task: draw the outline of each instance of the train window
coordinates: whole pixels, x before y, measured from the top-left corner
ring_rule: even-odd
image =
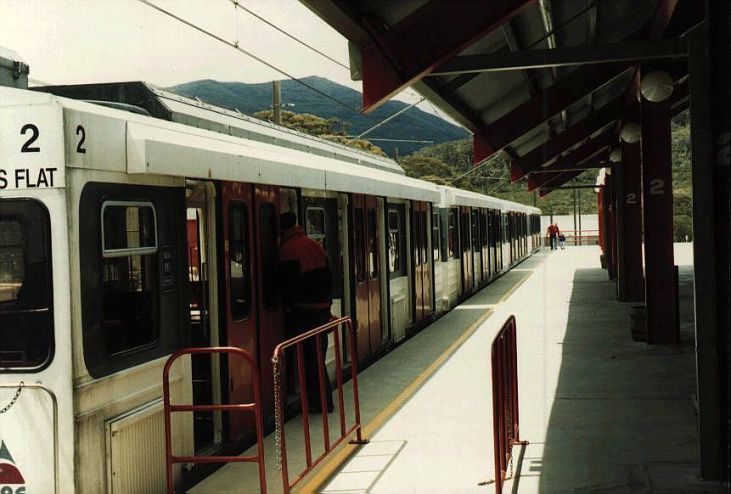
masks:
[[[377,222],[376,209],[368,209],[368,237],[369,247],[368,251],[369,269],[369,276],[371,280],[377,278],[379,271],[378,261]]]
[[[487,215],[485,210],[481,210],[480,215],[480,231],[481,243],[482,247],[487,247],[488,243]]]
[[[52,301],[51,240],[48,210],[40,203],[29,200],[0,200],[0,370],[21,369],[26,372],[30,369],[40,370],[50,359],[53,350]]]
[[[325,251],[327,251],[326,238],[327,234],[326,230],[325,211],[322,207],[306,207],[306,215],[305,227],[307,236],[319,242]]]
[[[421,254],[420,256],[423,264],[427,264],[428,260],[428,225],[427,220],[428,216],[426,211],[422,211],[419,213],[420,219],[420,240]]]
[[[81,311],[84,361],[90,376],[98,378],[162,357],[183,346],[188,346],[189,299],[186,288],[186,225],[185,188],[98,183],[84,185],[78,206],[79,216],[78,257],[83,260],[80,264]]]
[[[354,218],[354,243],[355,247],[354,251],[356,274],[356,278],[357,282],[365,282],[365,248],[364,231],[365,225],[363,208],[359,207],[356,207],[353,214]]]
[[[249,254],[248,213],[246,205],[241,202],[231,202],[229,206],[228,224],[230,289],[230,310],[232,319],[239,321],[245,319],[249,316],[251,297],[250,289]]]
[[[262,260],[262,302],[265,309],[271,311],[277,309],[278,303],[276,280],[277,273],[278,259],[277,215],[274,203],[261,203],[259,211],[259,218],[260,236]]]
[[[447,257],[452,259],[455,255],[456,221],[456,215],[454,211],[449,211],[447,215]]]
[[[402,251],[402,215],[400,210],[396,209],[389,209],[388,214],[388,264],[389,272],[393,275],[402,274]]]
[[[431,224],[432,231],[432,239],[433,261],[439,261],[440,257],[439,238],[440,240],[440,220],[439,215],[437,211],[432,211],[432,226]]]
[[[150,203],[119,202],[107,201],[102,206],[102,303],[101,323],[110,356],[148,345],[156,340],[158,331],[157,322],[157,290],[158,286],[156,233],[154,208]]]

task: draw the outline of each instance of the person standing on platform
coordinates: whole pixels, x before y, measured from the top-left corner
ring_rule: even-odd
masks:
[[[557,250],[557,240],[560,233],[557,224],[553,223],[548,226],[547,231],[550,241],[551,250]]]
[[[328,323],[331,319],[332,289],[332,275],[325,252],[321,244],[305,235],[304,229],[297,222],[297,216],[291,212],[280,214],[280,227],[281,235],[279,280],[285,312],[285,329],[288,339]],[[308,407],[310,412],[321,412],[320,387],[324,389],[328,412],[333,412],[333,404],[329,378],[325,364],[327,348],[327,336],[323,334],[316,338],[320,338],[322,360],[318,362],[315,338],[309,338],[303,342],[303,357],[306,380]],[[319,382],[318,365],[323,366],[323,383]]]

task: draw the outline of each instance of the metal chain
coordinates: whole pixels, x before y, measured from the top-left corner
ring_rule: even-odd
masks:
[[[278,356],[273,356],[272,359],[274,379],[274,394],[275,416],[275,446],[276,450],[275,459],[277,468],[281,473],[282,467],[281,457],[282,437],[282,432],[280,428],[280,423],[283,423],[281,401],[281,379],[279,360]]]
[[[18,399],[22,391],[24,385],[24,381],[20,381],[16,392],[14,396],[8,404],[0,410],[0,415],[4,414],[5,413],[11,409]]]

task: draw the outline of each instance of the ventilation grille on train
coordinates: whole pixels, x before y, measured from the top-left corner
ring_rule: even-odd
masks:
[[[115,494],[133,494],[160,493],[166,490],[164,438],[164,421],[162,400],[158,399],[106,422],[108,470],[108,492]]]
[[[394,341],[398,341],[404,338],[406,334],[405,333],[407,321],[406,308],[406,298],[402,295],[397,295],[391,298],[391,327],[394,339]]]

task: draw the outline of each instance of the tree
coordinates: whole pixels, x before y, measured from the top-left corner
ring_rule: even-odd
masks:
[[[452,169],[440,159],[419,154],[412,154],[401,159],[399,164],[404,168],[408,176],[418,178],[429,176],[439,177],[444,180],[450,180],[453,175]]]

